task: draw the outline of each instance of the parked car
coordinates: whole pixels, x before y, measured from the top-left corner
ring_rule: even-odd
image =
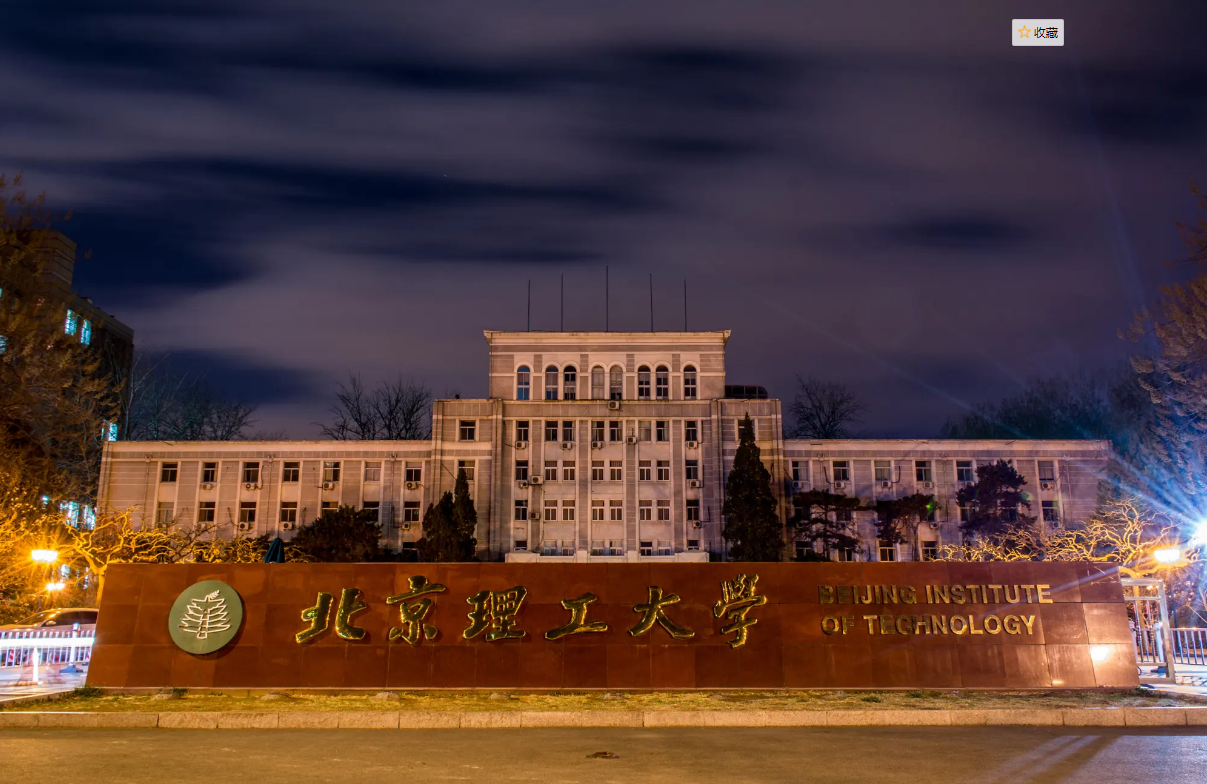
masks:
[[[98,609],[88,608],[61,608],[42,611],[15,624],[0,625],[0,631],[19,631],[48,630],[71,631],[77,623],[81,631],[95,631],[95,626],[98,613]]]

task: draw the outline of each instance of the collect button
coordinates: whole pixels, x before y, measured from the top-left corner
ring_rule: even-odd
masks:
[[[1063,46],[1065,41],[1065,27],[1063,19],[1013,19],[1011,35],[1013,46]]]

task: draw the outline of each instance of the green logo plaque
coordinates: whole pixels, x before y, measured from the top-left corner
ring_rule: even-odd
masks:
[[[232,587],[220,581],[206,580],[195,584],[185,589],[176,599],[171,609],[168,621],[170,634],[176,645],[185,651],[194,654],[208,654],[223,648],[237,635],[243,620],[243,607],[241,597]]]

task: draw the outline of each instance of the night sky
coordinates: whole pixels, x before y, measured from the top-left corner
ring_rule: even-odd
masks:
[[[1167,274],[1161,264],[1183,251],[1173,224],[1196,215],[1188,181],[1207,182],[1207,2],[1096,0],[1041,3],[952,0],[850,2],[438,2],[46,2],[5,5],[0,24],[0,171],[24,170],[27,184],[77,213],[67,230],[93,257],[77,266],[77,289],[133,327],[141,349],[173,349],[231,392],[261,403],[258,426],[314,439],[336,379],[353,369],[369,380],[401,373],[423,379],[439,394],[483,395],[487,384],[483,329],[524,329],[526,284],[532,279],[532,328],[557,330],[559,275],[565,274],[565,328],[604,328],[603,268],[611,266],[611,328],[648,330],[648,274],[653,272],[657,329],[683,329],[683,280],[688,280],[690,329],[731,329],[729,383],[760,384],[789,399],[797,372],[849,383],[869,404],[866,435],[927,436],[969,404],[1011,393],[1030,375],[1117,363],[1131,347],[1115,335]],[[1012,17],[1064,17],[1070,44],[1062,48],[1012,48]]]

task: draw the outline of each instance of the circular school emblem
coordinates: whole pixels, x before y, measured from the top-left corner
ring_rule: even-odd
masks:
[[[177,646],[191,654],[206,654],[214,652],[231,642],[240,629],[243,619],[243,608],[241,598],[232,587],[220,581],[206,580],[195,584],[185,589],[175,600],[168,619],[170,635]]]

